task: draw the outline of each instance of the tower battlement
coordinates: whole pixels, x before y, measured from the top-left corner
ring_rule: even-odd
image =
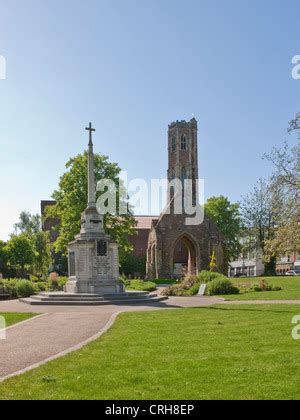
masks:
[[[170,124],[169,125],[169,129],[178,128],[187,128],[191,126],[196,127],[197,127],[197,121],[194,117],[189,121],[184,120],[178,121],[180,120],[175,121]]]
[[[184,120],[174,122],[169,125],[168,134],[168,171],[167,176],[170,183],[175,179],[179,179],[183,182],[187,179],[192,180],[193,184],[193,202],[197,203],[197,191],[196,187],[198,178],[198,124],[196,119],[192,118],[189,122]],[[168,196],[168,202],[172,201],[172,195],[169,191]]]

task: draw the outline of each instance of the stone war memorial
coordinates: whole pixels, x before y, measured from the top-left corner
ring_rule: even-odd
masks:
[[[23,302],[33,305],[97,305],[115,303],[125,303],[157,302],[165,299],[154,294],[150,294],[146,292],[126,292],[123,284],[119,279],[119,259],[118,244],[105,232],[104,225],[104,218],[99,213],[96,207],[96,191],[94,165],[94,155],[92,134],[96,131],[91,124],[86,129],[89,133],[88,158],[88,202],[87,207],[81,217],[81,231],[68,246],[69,279],[65,287],[65,291],[58,293],[48,293],[44,292],[26,299],[22,299]]]

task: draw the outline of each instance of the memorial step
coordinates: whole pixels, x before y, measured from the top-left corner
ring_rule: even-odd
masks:
[[[123,305],[153,303],[157,303],[163,301],[167,299],[166,297],[159,297],[156,295],[150,295],[136,297],[134,296],[130,296],[119,298],[115,297],[111,299],[100,297],[94,300],[88,300],[83,298],[75,300],[74,298],[57,299],[54,297],[44,298],[39,295],[33,296],[29,298],[23,299],[19,301],[33,306],[41,305],[50,306],[90,306],[113,305]]]
[[[132,292],[117,293],[111,294],[76,294],[72,293],[56,292],[41,292],[35,296],[45,297],[49,298],[67,298],[67,299],[75,297],[79,299],[84,298],[84,299],[89,298],[98,298],[111,299],[123,297],[125,298],[128,297],[137,297],[135,298],[149,296],[149,292],[132,291]]]
[[[125,301],[129,299],[142,300],[149,299],[151,297],[146,294],[140,295],[135,294],[130,296],[126,294],[125,296],[121,295],[91,296],[83,296],[71,295],[65,296],[61,295],[57,296],[45,295],[34,295],[29,298],[31,299],[43,302],[54,301],[78,301],[93,302],[112,301],[112,302],[117,300],[120,301]],[[158,295],[154,294],[150,296],[155,297]]]

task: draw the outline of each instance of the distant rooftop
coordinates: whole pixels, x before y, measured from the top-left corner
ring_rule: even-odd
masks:
[[[158,220],[160,218],[157,216],[135,216],[135,219],[137,223],[137,229],[144,230],[142,229],[149,230],[150,230],[152,225],[152,221],[154,220]]]

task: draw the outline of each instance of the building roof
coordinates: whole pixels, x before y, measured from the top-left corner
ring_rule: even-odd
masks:
[[[158,216],[135,216],[135,219],[137,223],[137,229],[144,230],[142,229],[149,230],[150,230],[152,225],[152,221],[154,220],[158,220]]]

